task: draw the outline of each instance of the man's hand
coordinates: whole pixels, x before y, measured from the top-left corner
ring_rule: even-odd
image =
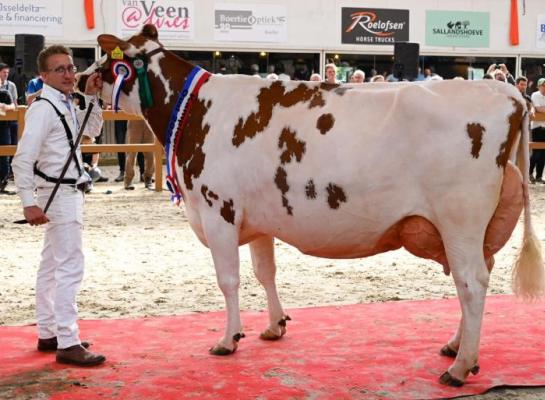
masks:
[[[28,223],[33,226],[40,225],[47,223],[49,220],[40,207],[36,206],[29,206],[24,208],[24,216]]]
[[[88,95],[96,95],[102,88],[103,84],[101,76],[99,73],[95,72],[89,76],[86,82],[85,90],[85,94]]]

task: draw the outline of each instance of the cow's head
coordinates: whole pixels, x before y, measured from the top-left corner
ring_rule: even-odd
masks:
[[[146,107],[146,95],[146,90],[142,90],[148,77],[147,70],[154,70],[156,75],[160,73],[157,57],[152,61],[152,56],[162,52],[162,46],[158,41],[158,32],[154,25],[145,25],[139,34],[133,36],[127,40],[120,39],[113,35],[103,34],[98,36],[98,42],[105,55],[86,70],[77,76],[77,89],[83,91],[87,77],[94,72],[102,73],[103,87],[100,95],[105,102],[116,106],[116,100],[112,96],[117,86],[121,84],[121,89],[115,91],[119,96],[118,104],[120,108],[128,112],[141,115]]]

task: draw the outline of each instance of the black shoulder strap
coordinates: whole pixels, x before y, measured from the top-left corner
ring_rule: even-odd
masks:
[[[35,101],[45,100],[52,106],[57,115],[60,119],[66,132],[67,139],[69,143],[71,149],[73,150],[74,146],[73,136],[64,114],[61,113],[58,109],[49,99],[39,96],[35,97]],[[82,173],[82,169],[78,161],[78,157],[73,157],[79,172]]]

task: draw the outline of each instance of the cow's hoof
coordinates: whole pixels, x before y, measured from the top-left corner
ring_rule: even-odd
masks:
[[[439,382],[444,385],[455,387],[459,387],[463,386],[464,382],[450,375],[451,374],[447,371],[439,377]]]
[[[455,358],[457,355],[457,351],[454,350],[448,346],[448,344],[444,346],[443,346],[440,351],[440,355],[452,358]]]
[[[217,345],[209,349],[209,353],[213,355],[222,356],[230,355],[236,351],[237,347],[236,344],[232,350],[225,347],[223,346]]]
[[[269,328],[260,334],[260,339],[264,340],[273,341],[278,340],[282,338],[286,332],[286,328],[285,327],[281,327],[280,334],[275,333],[274,331]]]

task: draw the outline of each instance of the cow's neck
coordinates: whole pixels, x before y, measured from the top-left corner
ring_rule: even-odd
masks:
[[[162,53],[166,56],[161,58],[159,62],[162,75],[169,83],[172,93],[165,104],[167,93],[163,81],[152,72],[148,72],[153,98],[153,106],[146,110],[144,114],[159,141],[165,146],[165,134],[172,111],[176,103],[179,94],[182,90],[187,77],[194,66],[180,58],[170,51],[166,50]]]

